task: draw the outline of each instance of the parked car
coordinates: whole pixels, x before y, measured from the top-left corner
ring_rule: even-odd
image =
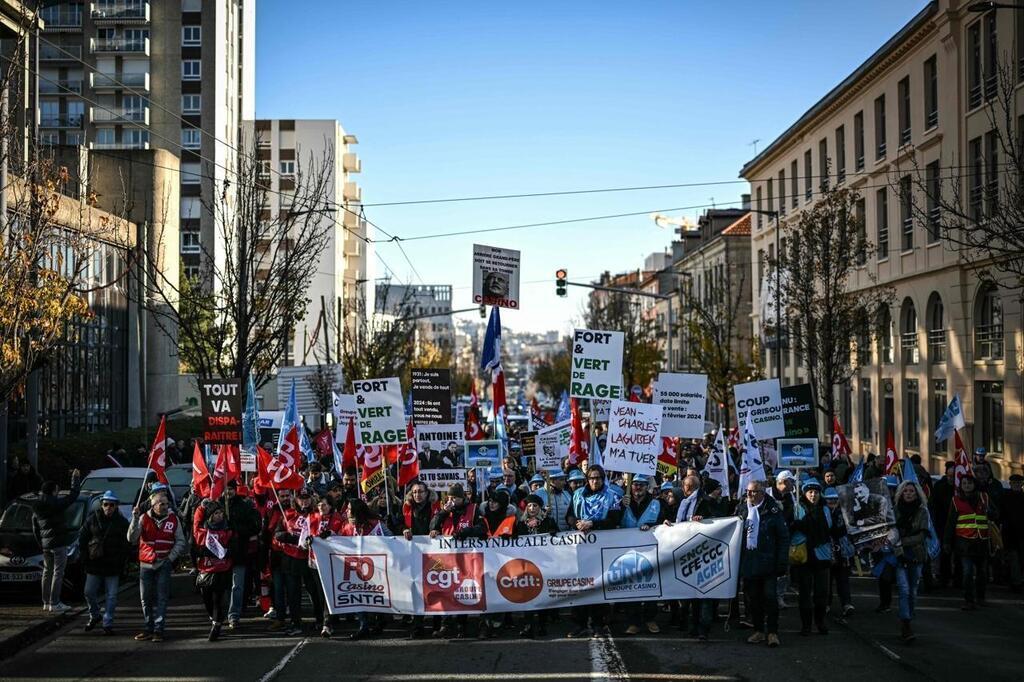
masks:
[[[13,500],[0,517],[0,594],[38,594],[43,564],[42,549],[33,532],[32,522],[34,505],[39,499],[39,493],[27,493]],[[85,580],[84,567],[78,545],[78,533],[88,513],[98,508],[103,491],[87,490],[83,489],[78,498],[65,512],[65,523],[72,541],[68,548],[68,559],[64,576],[63,597],[64,601],[77,601],[81,599]]]
[[[103,491],[109,490],[113,491],[120,501],[119,510],[124,516],[130,520],[132,515],[132,510],[138,502],[141,488],[149,469],[142,467],[113,467],[94,470],[87,475],[82,483],[83,489]]]
[[[165,471],[168,483],[171,488],[175,502],[178,504],[185,498],[190,488],[192,480],[192,463],[185,464],[176,464],[168,467]]]

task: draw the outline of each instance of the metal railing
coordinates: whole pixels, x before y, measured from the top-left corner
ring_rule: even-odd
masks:
[[[150,55],[150,38],[136,39],[114,38],[90,38],[90,48],[92,52],[103,52],[134,53]]]
[[[81,59],[82,53],[82,49],[81,45],[44,45],[39,45],[39,55],[40,61],[72,61]]]
[[[114,1],[91,2],[91,16],[94,21],[101,22],[105,20],[150,20],[150,3],[136,0],[116,0]]]
[[[126,88],[139,89],[148,91],[150,82],[149,73],[135,73],[109,74],[98,72],[93,72],[90,74],[91,84],[94,89],[121,89]]]
[[[918,346],[916,332],[905,332],[900,335],[901,357],[903,364],[915,364],[919,362],[920,358],[920,352]]]
[[[40,126],[44,128],[81,128],[84,116],[80,114],[74,115],[44,116],[40,118]]]
[[[977,325],[975,328],[975,353],[977,359],[986,360],[999,360],[1003,358],[1004,354],[1004,347],[1003,324],[992,324],[990,325]]]
[[[71,93],[80,94],[82,90],[82,80],[71,80],[45,81],[40,79],[39,86],[39,90],[40,94],[55,94],[62,95]]]
[[[114,122],[123,121],[149,123],[149,107],[135,108],[113,107],[106,108],[96,107],[91,107],[91,116],[92,122]]]
[[[933,329],[928,331],[928,351],[931,364],[945,363],[946,359],[947,337],[945,329]]]
[[[51,6],[40,10],[40,17],[43,21],[45,26],[45,30],[64,28],[81,28],[82,24],[82,16],[81,8],[73,9],[56,6]]]
[[[936,105],[936,107],[928,111],[926,115],[926,127],[929,129],[936,127],[938,124],[938,110]]]

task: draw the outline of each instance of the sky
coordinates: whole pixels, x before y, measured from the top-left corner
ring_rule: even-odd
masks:
[[[570,287],[568,298],[555,297],[554,272],[566,267],[570,281],[590,282],[606,270],[614,273],[642,268],[645,256],[670,248],[673,232],[657,227],[646,214],[657,211],[693,220],[709,206],[736,207],[748,185],[738,180],[738,170],[887,40],[926,4],[926,0],[786,0],[774,3],[740,0],[606,2],[602,0],[486,2],[319,0],[261,0],[257,3],[256,112],[259,118],[338,118],[346,132],[357,135],[366,218],[406,242],[377,244],[376,276],[404,283],[452,284],[454,309],[470,308],[473,243],[521,250],[521,309],[501,311],[503,325],[518,331],[570,330],[581,318],[586,289]],[[374,204],[449,198],[687,183],[720,183],[670,189],[396,206]],[[509,226],[636,212],[632,217],[441,238],[412,239],[445,232]]]

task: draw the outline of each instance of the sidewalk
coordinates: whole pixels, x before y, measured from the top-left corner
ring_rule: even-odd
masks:
[[[64,613],[52,613],[43,611],[40,603],[26,600],[22,604],[0,604],[0,660],[4,660],[28,645],[57,630],[70,620],[87,609],[84,604],[73,605],[72,609]]]

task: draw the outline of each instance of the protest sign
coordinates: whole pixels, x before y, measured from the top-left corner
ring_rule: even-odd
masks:
[[[199,381],[204,443],[212,445],[242,445],[242,388],[240,379],[212,379]]]
[[[503,442],[499,440],[478,440],[476,441],[465,441],[465,447],[464,463],[467,468],[487,469],[488,475],[494,473],[501,474],[504,454]],[[484,476],[484,485],[486,485],[487,476]]]
[[[520,433],[519,438],[521,449],[521,456],[525,458],[535,456],[537,451],[537,441],[538,431],[524,431]]]
[[[663,409],[661,405],[630,402],[615,400],[611,405],[607,445],[601,455],[606,470],[639,474],[651,476],[655,473],[658,457],[662,450],[660,431]]]
[[[451,398],[451,372],[448,368],[428,369],[420,369],[412,368],[411,373],[411,394],[414,420],[416,424],[449,424],[453,422]]]
[[[610,412],[611,400],[601,399],[594,399],[591,401],[592,407],[593,418],[595,422],[608,422]]]
[[[485,539],[414,536],[409,542],[373,536],[312,538],[312,547],[330,614],[373,612],[412,615],[478,614],[553,609],[590,604],[688,599],[729,599],[736,596],[743,524],[737,517],[656,527],[653,531],[618,529],[594,533],[568,532]]]
[[[466,487],[468,479],[466,469],[456,468],[451,469],[421,469],[419,473],[418,479],[426,485],[429,490],[439,493],[447,493],[450,486],[457,483]]]
[[[473,300],[475,304],[490,305],[515,309],[519,309],[520,267],[520,251],[474,244],[473,249]]]
[[[734,385],[734,393],[736,406],[737,424],[744,425],[749,411],[756,439],[763,440],[785,437],[785,426],[782,408],[781,388],[778,378]]]
[[[279,441],[284,415],[284,411],[268,411],[260,410],[258,414],[257,422],[259,431],[259,438],[261,443],[271,443],[275,444]]]
[[[662,435],[686,438],[699,438],[703,436],[707,397],[707,375],[699,374],[667,373],[663,372],[659,375],[654,387],[654,402],[663,406],[663,413],[661,429]]]
[[[547,436],[549,442],[557,442],[557,455],[560,460],[569,456],[569,449],[572,436],[572,421],[571,418],[553,424],[538,431],[538,450],[540,447],[540,439]],[[546,456],[551,457],[556,456],[550,452]],[[551,468],[557,468],[561,465],[559,460],[559,464]],[[538,469],[545,468],[538,464]],[[551,441],[552,436],[558,440]]]
[[[357,425],[357,442],[362,445],[397,444],[406,441],[406,421],[404,413],[403,399],[399,379],[393,378],[362,380],[353,382],[358,420]]]
[[[570,397],[590,398],[619,399],[623,397],[622,380],[622,371],[624,336],[623,332],[578,329],[574,331],[570,388]]]
[[[415,426],[416,446],[421,458],[436,461],[439,456],[450,461],[450,466],[457,466],[461,465],[465,441],[465,433],[463,428],[456,424],[430,424]]]
[[[356,408],[356,400],[354,395],[350,394],[339,394],[332,391],[332,412],[335,426],[334,431],[335,441],[339,443],[344,443],[346,438],[348,426],[351,419],[355,420],[356,426],[356,442],[359,443],[358,414]]]
[[[817,437],[817,430],[815,410],[811,387],[808,383],[781,387],[781,392],[786,438]]]
[[[886,536],[895,524],[895,516],[885,478],[874,478],[845,484],[837,487],[839,503],[849,535],[855,545],[861,545]]]
[[[778,465],[785,468],[808,468],[818,466],[818,440],[814,438],[786,438],[777,440],[777,448]]]
[[[538,471],[543,470],[554,470],[560,468],[562,459],[562,448],[560,444],[560,434],[557,432],[543,432],[538,434],[537,438],[536,457],[536,468]]]

